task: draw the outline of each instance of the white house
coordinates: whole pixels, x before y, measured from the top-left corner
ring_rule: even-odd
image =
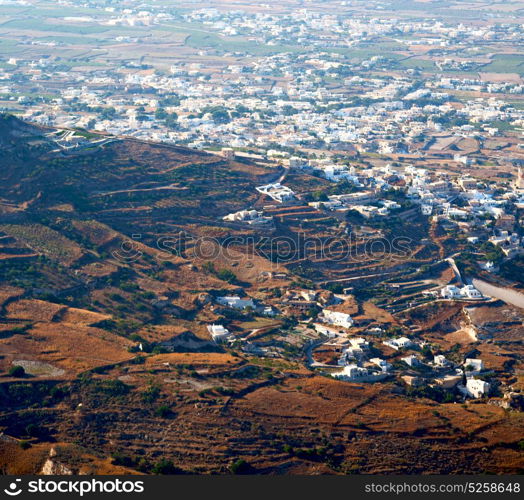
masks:
[[[421,361],[414,355],[410,355],[402,358],[400,359],[409,366],[412,367],[419,366],[421,365]]]
[[[487,394],[490,388],[490,384],[484,381],[478,379],[468,378],[466,384],[466,391],[469,396],[475,398],[479,398]]]
[[[345,366],[341,371],[332,375],[333,377],[348,381],[352,381],[369,382],[381,380],[387,377],[389,375],[384,372],[379,372],[381,373],[371,371],[365,368],[360,367],[354,364],[350,364]]]
[[[381,358],[375,357],[377,358],[371,358],[369,361],[374,364],[378,366],[383,372],[388,372],[392,365],[385,360]]]
[[[270,306],[264,306],[262,310],[261,309],[261,314],[265,316],[270,316],[268,317],[276,316],[278,312],[273,306],[269,305]]]
[[[223,217],[223,220],[227,221],[236,222],[243,222],[252,225],[258,225],[267,224],[271,223],[273,218],[270,216],[263,216],[263,212],[255,210],[242,210],[237,212],[229,214]]]
[[[481,268],[482,269],[486,271],[491,272],[495,271],[496,267],[493,261],[487,261],[485,262],[480,262],[478,263]]]
[[[464,287],[460,288],[454,285],[448,285],[441,290],[441,297],[448,299],[460,299],[464,298],[471,299],[482,299],[483,297],[481,293],[472,285],[465,285]]]
[[[212,324],[213,325],[208,325],[207,329],[211,335],[214,342],[218,343],[224,341],[232,335],[224,326]]]
[[[366,377],[370,374],[366,368],[359,367],[355,364],[351,364],[345,366],[342,371],[337,373],[333,374],[333,377],[338,378],[349,380],[353,380]]]
[[[338,331],[323,325],[319,323],[315,323],[314,326],[316,331],[321,334],[325,335],[329,338],[335,338],[340,335]]]
[[[350,315],[345,313],[323,309],[322,313],[324,322],[333,325],[340,326],[345,328],[349,328],[353,326],[354,322]]]
[[[382,200],[381,199],[380,204],[389,210],[393,210],[400,209],[401,207],[401,205],[397,202],[390,200]]]
[[[445,356],[443,355],[435,355],[434,358],[433,363],[435,366],[442,367],[446,367],[449,363]]]
[[[242,299],[238,296],[224,296],[222,297],[217,297],[216,300],[219,304],[229,307],[237,309],[244,309],[248,307],[254,308],[256,306],[251,298],[246,299]]]
[[[482,359],[467,358],[464,363],[464,364],[466,375],[471,375],[479,373],[483,370],[484,367]]]
[[[364,352],[361,348],[350,347],[345,349],[344,349],[337,363],[340,366],[344,366],[348,364],[350,360],[360,360],[364,357]]]
[[[384,341],[383,344],[388,346],[396,350],[413,347],[415,345],[409,338],[405,337],[399,337],[401,338],[392,339]]]
[[[230,221],[240,221],[253,220],[258,218],[261,214],[256,210],[242,210],[237,212],[229,214],[223,217],[223,220]]]
[[[450,299],[457,299],[462,298],[462,294],[460,289],[457,287],[453,285],[448,285],[441,290],[441,295],[443,298]]]
[[[422,204],[421,206],[421,210],[422,214],[427,216],[431,215],[433,210],[433,206],[428,204]]]
[[[461,290],[462,295],[465,296],[470,299],[482,299],[483,297],[481,293],[472,285],[465,285]]]
[[[369,343],[368,341],[361,337],[356,337],[358,338],[352,338],[350,339],[350,343],[354,348],[365,349],[369,348]]]
[[[281,203],[285,202],[290,201],[294,198],[294,192],[289,188],[279,183],[274,183],[266,185],[257,187],[256,190],[261,193],[269,196],[276,201]]]

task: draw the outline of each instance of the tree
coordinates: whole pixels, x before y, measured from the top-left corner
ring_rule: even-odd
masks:
[[[249,474],[253,472],[253,469],[251,465],[243,459],[238,459],[230,465],[229,469],[232,474],[237,475]]]
[[[325,202],[323,201],[329,201],[328,195],[325,192],[321,191],[315,191],[313,194],[313,197],[315,199],[313,200]]]
[[[286,116],[290,116],[299,112],[297,109],[290,105],[284,105],[282,109],[282,113]]]
[[[172,112],[165,117],[165,122],[166,126],[170,128],[175,129],[178,127],[178,114],[174,112]]]
[[[172,412],[170,407],[166,405],[161,405],[155,410],[156,415],[162,418],[166,418],[170,416]]]
[[[421,350],[421,354],[427,359],[431,359],[431,358],[433,355],[431,348],[427,345],[425,345]]]
[[[217,124],[226,124],[230,122],[231,120],[230,116],[227,110],[223,108],[218,108],[220,109],[214,109],[211,113],[213,121]]]
[[[17,366],[13,366],[9,371],[9,375],[13,377],[20,378],[24,377],[26,374],[25,370],[22,366],[16,365]]]
[[[22,440],[18,443],[20,448],[24,450],[29,449],[31,447],[31,443],[26,440]]]
[[[27,425],[25,429],[27,435],[33,437],[35,437],[39,435],[40,433],[40,428],[36,425],[33,423],[31,423]]]
[[[227,282],[232,284],[236,282],[236,276],[231,270],[227,269],[221,269],[216,272],[216,276],[220,279]]]
[[[163,108],[157,108],[155,112],[155,118],[158,120],[163,120],[167,118],[168,114]]]
[[[166,475],[179,474],[183,472],[180,468],[174,466],[173,461],[163,458],[152,467],[152,473],[155,474]]]

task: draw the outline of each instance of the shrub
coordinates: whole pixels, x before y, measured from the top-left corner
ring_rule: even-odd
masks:
[[[18,444],[21,449],[25,450],[31,447],[31,444],[26,440],[20,440]]]
[[[232,474],[237,475],[250,474],[254,471],[251,465],[243,459],[238,459],[230,465],[229,469]]]
[[[169,406],[165,405],[162,405],[158,407],[155,412],[157,416],[162,417],[160,418],[165,418],[169,417],[172,413],[171,409]]]
[[[151,470],[153,474],[159,474],[163,475],[178,474],[183,473],[183,471],[174,465],[172,461],[163,458],[153,466],[152,470]]]
[[[39,435],[40,434],[40,430],[38,426],[32,423],[31,423],[26,426],[25,431],[28,436],[35,437]]]
[[[24,377],[26,374],[25,369],[21,366],[18,365],[11,367],[8,373],[9,373],[10,376],[20,378]]]
[[[123,454],[119,452],[116,452],[112,454],[112,464],[122,466],[128,467],[132,467],[135,465],[135,461],[130,457]]]
[[[156,385],[152,384],[142,393],[142,398],[143,402],[148,403],[152,403],[158,399],[160,395],[160,387]]]

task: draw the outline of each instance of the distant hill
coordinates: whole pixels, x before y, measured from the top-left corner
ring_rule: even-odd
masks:
[[[221,216],[233,210],[240,210],[259,198],[254,186],[280,175],[277,169],[226,160],[221,157],[183,147],[94,134],[83,130],[63,131],[28,124],[13,116],[0,114],[0,155],[3,159],[0,170],[0,285],[22,289],[27,296],[54,301],[103,314],[112,319],[101,324],[103,328],[126,335],[151,322],[171,324],[172,316],[191,318],[194,308],[193,297],[180,292],[188,287],[203,291],[232,288],[230,284],[207,272],[189,269],[171,276],[161,274],[163,261],[158,260],[160,238],[171,238],[182,230],[197,235],[206,230],[232,231],[222,224]],[[121,249],[131,237],[138,234],[136,258],[130,259]],[[192,264],[187,255],[172,255],[172,269]],[[168,306],[168,316],[155,304],[165,295],[179,297]],[[163,335],[157,341],[169,340],[170,336]],[[123,317],[132,327],[122,325]],[[111,295],[120,296],[117,301],[110,299]]]
[[[44,209],[56,203],[71,203],[76,211],[86,213],[114,210],[122,212],[148,209],[159,213],[168,208],[172,212],[183,206],[185,214],[202,214],[202,209],[227,212],[229,206],[242,208],[250,198],[256,199],[255,185],[279,174],[267,168],[227,161],[221,157],[190,149],[166,144],[159,144],[123,138],[109,138],[80,131],[75,132],[75,138],[82,142],[67,141],[56,131],[27,124],[10,115],[0,115],[0,153],[4,159],[0,173],[0,197],[11,203],[25,203],[38,196],[38,209]]]

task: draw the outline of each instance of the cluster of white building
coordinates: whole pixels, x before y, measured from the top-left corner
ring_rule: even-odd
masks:
[[[479,300],[484,298],[482,294],[472,285],[466,285],[460,288],[454,285],[447,285],[441,289],[441,296],[446,299],[453,299],[458,300],[462,299]]]

